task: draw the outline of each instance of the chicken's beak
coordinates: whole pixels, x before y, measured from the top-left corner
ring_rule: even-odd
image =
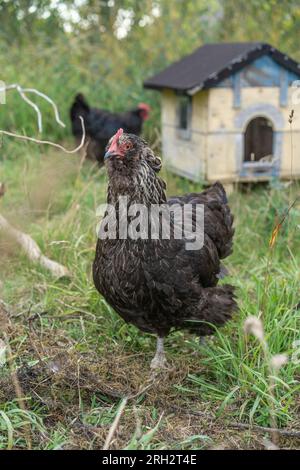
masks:
[[[104,157],[104,161],[105,160],[109,158],[114,155],[115,155],[115,152],[109,151],[109,150],[105,153]]]
[[[113,150],[109,150],[105,153],[104,158],[104,160],[106,160],[112,157],[116,157],[123,158],[123,156],[120,152]]]

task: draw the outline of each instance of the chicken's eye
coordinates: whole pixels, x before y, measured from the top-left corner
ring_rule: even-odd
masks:
[[[132,144],[129,142],[125,144],[125,148],[126,150],[130,150],[132,148]]]

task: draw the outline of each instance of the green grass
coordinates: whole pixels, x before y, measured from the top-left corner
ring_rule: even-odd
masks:
[[[1,179],[7,184],[7,193],[1,201],[1,212],[13,223],[33,236],[47,255],[67,266],[72,274],[71,279],[54,280],[48,272],[33,264],[3,236],[0,240],[0,296],[8,305],[11,319],[10,344],[24,399],[25,411],[21,409],[7,366],[0,368],[0,448],[28,448],[27,430],[30,426],[32,448],[39,449],[80,448],[96,449],[102,448],[123,396],[136,393],[147,385],[149,378],[149,364],[155,348],[155,339],[124,323],[97,293],[91,280],[91,265],[95,249],[96,207],[106,199],[106,175],[87,162],[80,172],[78,156],[67,156],[55,151],[5,139],[0,161]],[[295,308],[299,301],[299,258],[300,246],[299,225],[300,203],[291,210],[289,220],[279,234],[269,268],[269,282],[264,295],[269,252],[268,244],[277,211],[281,215],[289,204],[290,189],[279,189],[274,183],[236,192],[230,198],[236,229],[234,254],[225,262],[230,271],[230,280],[236,287],[240,311],[230,323],[201,346],[196,338],[183,332],[171,333],[166,342],[168,358],[174,369],[153,387],[128,402],[112,444],[114,448],[171,449],[198,449],[217,446],[248,448],[261,447],[263,436],[230,428],[233,421],[269,426],[270,397],[268,390],[268,376],[261,348],[255,337],[245,338],[243,324],[248,315],[258,315],[262,307],[265,334],[271,353],[293,353],[293,342],[299,338],[300,310]],[[291,361],[282,368],[276,381],[274,407],[280,427],[297,427],[299,400],[299,366]],[[169,194],[202,189],[164,171]],[[285,440],[283,446],[297,448],[297,441]],[[291,192],[294,197],[298,190],[296,185]]]

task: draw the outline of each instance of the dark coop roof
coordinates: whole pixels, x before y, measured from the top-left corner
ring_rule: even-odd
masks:
[[[288,56],[277,49],[266,43],[252,42],[242,43],[223,43],[207,44],[197,49],[191,54],[172,64],[156,75],[148,79],[144,83],[144,87],[159,90],[165,88],[172,89],[183,92],[192,93],[201,89],[210,88],[256,59],[266,54],[272,57],[277,63],[300,76],[300,65]]]

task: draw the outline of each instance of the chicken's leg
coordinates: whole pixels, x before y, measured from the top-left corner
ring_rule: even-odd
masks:
[[[164,349],[164,338],[162,337],[157,337],[157,347],[155,355],[151,362],[151,369],[157,370],[158,369],[163,369],[167,368],[167,366]]]

